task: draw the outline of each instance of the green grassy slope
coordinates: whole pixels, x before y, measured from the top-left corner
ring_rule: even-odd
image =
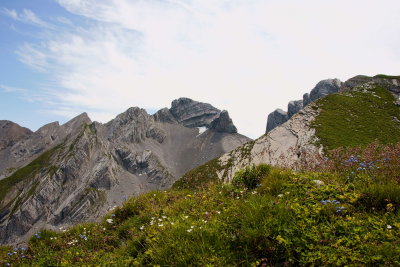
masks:
[[[96,224],[81,224],[64,232],[40,231],[31,238],[28,249],[0,247],[0,264],[53,266],[92,265],[125,266],[188,266],[257,266],[263,263],[274,266],[347,265],[368,265],[373,266],[385,264],[389,266],[400,264],[400,216],[398,210],[400,203],[400,187],[398,183],[383,177],[387,162],[379,161],[379,167],[369,171],[348,169],[337,175],[326,173],[300,173],[263,166],[253,168],[240,172],[232,185],[210,184],[195,192],[183,189],[173,189],[162,192],[151,192],[131,199],[104,218],[103,222]],[[345,177],[351,172],[354,177],[351,181]],[[382,196],[381,191],[389,189],[390,193]],[[372,178],[371,173],[380,179],[379,183]]]
[[[340,147],[345,147],[364,146],[376,140],[384,144],[391,143],[395,143],[400,141],[400,108],[394,104],[395,99],[390,92],[377,86],[369,88],[359,89],[349,92],[329,95],[315,103],[321,112],[317,117],[312,125],[316,130],[316,134],[319,138],[321,143],[326,150],[334,149]]]

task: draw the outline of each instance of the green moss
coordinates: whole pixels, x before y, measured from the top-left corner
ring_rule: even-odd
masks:
[[[347,147],[364,146],[373,142],[376,140],[384,144],[400,142],[400,123],[396,120],[400,120],[400,108],[394,104],[395,99],[388,91],[380,87],[375,87],[371,89],[359,88],[350,92],[330,95],[316,102],[316,105],[319,107],[320,113],[316,118],[312,125],[316,130],[316,134],[324,148],[328,150],[340,147]]]

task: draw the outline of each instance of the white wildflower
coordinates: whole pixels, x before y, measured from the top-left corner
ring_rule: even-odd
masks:
[[[143,224],[140,228],[140,230],[143,230],[145,228]]]
[[[189,233],[194,229],[188,229],[187,232],[189,232]]]
[[[280,194],[276,197],[281,197],[279,198],[283,197],[283,194]]]
[[[106,221],[107,223],[112,224],[113,223],[113,219],[107,219]]]
[[[387,225],[387,229],[392,229],[392,226],[391,225]]]
[[[163,227],[163,224],[158,224],[159,227]]]

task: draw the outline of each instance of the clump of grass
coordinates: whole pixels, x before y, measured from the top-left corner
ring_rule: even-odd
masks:
[[[191,170],[182,176],[179,180],[174,183],[173,187],[181,189],[194,189],[203,187],[205,184],[218,182],[219,181],[217,173],[218,171],[223,170],[218,159],[216,158],[206,163]]]
[[[316,129],[316,134],[326,151],[342,147],[348,147],[365,146],[377,140],[382,144],[396,143],[400,141],[400,123],[396,120],[400,119],[400,108],[394,104],[395,99],[389,91],[380,87],[377,86],[369,88],[359,88],[347,93],[333,94],[319,100],[316,104],[320,108],[320,112],[311,126]]]

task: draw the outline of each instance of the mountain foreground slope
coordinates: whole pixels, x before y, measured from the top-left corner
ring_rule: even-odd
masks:
[[[187,98],[181,98],[172,102],[172,109],[165,108],[152,115],[137,107],[131,108],[106,124],[91,121],[87,114],[82,114],[63,125],[51,123],[42,127],[34,133],[30,133],[19,141],[0,150],[0,170],[8,176],[0,181],[0,243],[14,243],[22,241],[40,228],[54,229],[70,226],[79,222],[97,220],[109,210],[131,197],[152,190],[168,189],[175,181],[187,171],[239,146],[250,139],[238,133],[227,112],[219,110],[209,104],[197,102]]]

